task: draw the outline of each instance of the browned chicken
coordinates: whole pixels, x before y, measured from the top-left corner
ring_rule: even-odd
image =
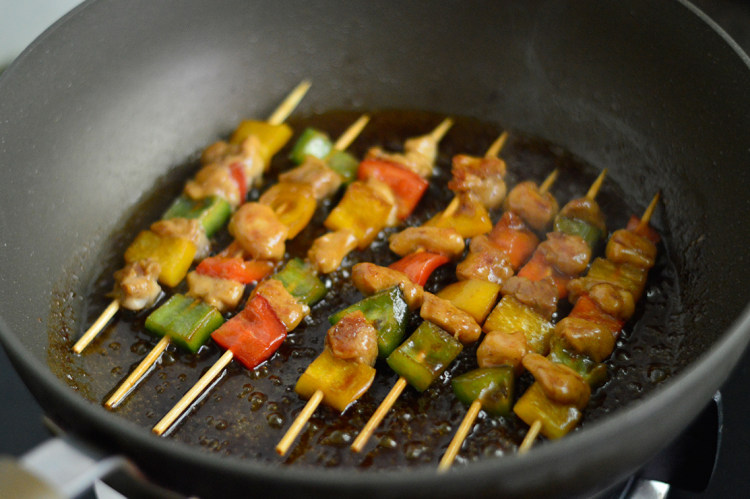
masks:
[[[563,338],[577,351],[585,354],[593,359],[597,362],[601,362],[610,356],[614,348],[616,339],[610,329],[602,326],[595,322],[580,318],[570,317],[566,317],[556,324],[554,333]]]
[[[595,200],[585,197],[569,201],[562,209],[560,213],[561,216],[582,220],[596,227],[606,234],[606,228],[605,217],[598,204]]]
[[[575,235],[571,235],[559,232],[551,232],[547,234],[547,239],[538,245],[538,249],[544,256],[546,261],[551,264],[564,274],[571,276],[578,275],[585,271],[591,257],[591,249],[582,237]]]
[[[437,154],[437,142],[429,135],[425,135],[406,140],[404,144],[404,153],[390,153],[378,147],[373,147],[368,151],[367,156],[379,158],[399,163],[423,178],[429,178],[432,174],[433,167]]]
[[[341,230],[327,233],[315,239],[308,251],[307,257],[311,263],[320,273],[327,274],[332,272],[339,268],[344,258],[357,247],[357,238],[348,230],[343,229]]]
[[[336,192],[342,183],[342,179],[340,175],[329,167],[323,160],[311,156],[307,156],[305,162],[299,166],[279,175],[279,182],[294,182],[303,183],[311,186],[315,199],[319,201],[331,195]]]
[[[506,194],[506,185],[503,179],[506,172],[506,166],[505,161],[497,157],[476,157],[460,154],[453,157],[452,164],[452,178],[447,187],[457,193],[463,192],[472,193],[488,209],[493,209],[501,206]]]
[[[235,213],[230,220],[228,227],[230,233],[240,245],[247,252],[254,258],[262,260],[279,260],[283,258],[285,253],[285,244],[289,228],[281,222],[273,210],[268,206],[258,203],[244,203]]]
[[[366,295],[370,295],[378,292],[399,285],[404,295],[405,300],[410,309],[415,310],[422,305],[424,297],[424,291],[422,286],[414,283],[403,273],[399,271],[367,262],[363,262],[355,265],[352,269],[352,281],[359,291]]]
[[[557,309],[558,293],[556,286],[548,279],[543,279],[539,281],[533,281],[525,277],[511,276],[503,285],[502,291],[503,295],[511,295],[519,301],[530,307],[549,320]]]
[[[541,230],[552,222],[559,209],[556,199],[548,192],[542,194],[535,183],[531,181],[526,181],[518,184],[510,191],[505,201],[505,209],[514,212],[523,218],[528,225],[536,230]]]
[[[121,307],[131,310],[140,310],[153,304],[160,296],[161,288],[157,281],[161,268],[159,264],[152,260],[141,260],[129,264],[114,273],[115,285],[112,296],[120,302]]]
[[[198,200],[214,195],[220,196],[228,201],[232,207],[236,208],[242,201],[240,187],[232,177],[231,171],[228,165],[220,163],[210,163],[199,170],[195,177],[186,183],[184,191],[187,196],[193,199]]]
[[[433,253],[441,254],[455,260],[462,255],[464,250],[465,245],[463,237],[454,228],[446,228],[423,226],[418,227],[410,227],[403,230],[390,236],[389,241],[389,246],[392,251],[401,257],[419,251],[427,251]]]
[[[650,269],[655,263],[657,253],[657,249],[653,242],[630,231],[625,229],[621,229],[614,232],[607,243],[606,250],[606,258],[616,263],[628,263],[641,268]]]
[[[498,331],[491,331],[485,337],[477,350],[477,358],[479,366],[483,368],[490,367],[498,367],[504,365],[512,366],[516,374],[519,375],[523,369],[522,362],[523,357],[531,351],[527,344],[525,334],[521,331],[517,331],[509,333]]]
[[[501,284],[515,273],[504,251],[493,244],[486,235],[479,235],[471,239],[469,254],[457,265],[456,274],[459,280],[479,279],[499,284]]]
[[[281,281],[272,278],[266,279],[259,283],[253,291],[253,295],[259,294],[267,300],[277,317],[284,325],[288,331],[294,330],[304,318],[310,314],[310,309],[308,305],[298,302],[286,289]]]
[[[470,344],[476,342],[481,335],[482,330],[472,316],[457,307],[447,300],[438,297],[429,292],[425,292],[423,303],[420,310],[420,315],[423,319],[438,325],[464,344]]]
[[[526,355],[522,362],[524,366],[534,377],[541,387],[547,397],[561,404],[570,404],[582,409],[587,404],[591,394],[590,387],[582,377],[572,369],[564,365],[553,362],[546,357],[533,352]]]
[[[377,331],[360,310],[346,315],[328,330],[326,337],[326,345],[336,357],[373,366],[378,356]]]
[[[243,295],[245,286],[241,283],[232,280],[219,278],[211,276],[199,274],[194,271],[187,273],[187,281],[189,289],[187,294],[200,299],[206,303],[216,308],[223,313],[235,309]]]
[[[210,249],[210,243],[200,222],[195,219],[175,218],[158,221],[151,225],[150,230],[163,237],[177,237],[187,239],[193,242],[196,248],[195,260],[200,260],[208,256]]]

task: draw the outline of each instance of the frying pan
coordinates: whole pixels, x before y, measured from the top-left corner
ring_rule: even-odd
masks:
[[[206,497],[255,492],[323,496],[333,493],[382,497],[576,495],[598,492],[628,476],[673,439],[706,404],[742,355],[749,337],[748,201],[746,190],[750,160],[750,73],[747,57],[687,2],[555,0],[456,2],[147,1],[103,1],[83,3],[34,42],[0,78],[0,318],[0,337],[16,369],[50,417],[79,438],[128,457],[155,481],[182,492]],[[242,117],[265,115],[284,93],[304,77],[316,83],[300,110],[395,108],[424,109],[448,115],[469,115],[547,139],[600,168],[641,208],[659,188],[664,200],[653,223],[669,237],[664,247],[678,270],[680,308],[676,322],[688,332],[678,354],[681,370],[656,391],[554,444],[540,446],[525,456],[488,459],[438,477],[432,468],[372,473],[324,469],[302,470],[210,455],[152,434],[81,398],[48,370],[48,313],[56,284],[72,275],[78,283],[63,300],[78,317],[93,266],[128,209],[173,165],[181,164],[197,148],[227,134]]]

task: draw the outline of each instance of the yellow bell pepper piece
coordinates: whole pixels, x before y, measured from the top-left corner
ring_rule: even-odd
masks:
[[[370,245],[380,231],[386,227],[390,213],[393,207],[388,201],[384,199],[372,188],[363,182],[356,181],[348,186],[344,195],[339,203],[329,214],[324,223],[325,227],[332,231],[348,230],[354,234],[357,239],[359,249],[363,249]]]
[[[493,225],[487,210],[477,199],[470,195],[461,195],[456,197],[446,210],[437,214],[423,225],[445,228],[452,228],[456,230],[465,238],[470,238],[478,235],[487,233],[492,230]]]
[[[548,398],[539,384],[534,382],[516,403],[513,409],[517,416],[529,425],[537,421],[541,422],[541,433],[548,438],[560,438],[575,428],[582,416],[581,410],[574,405],[561,404]]]
[[[240,123],[230,138],[230,143],[234,144],[238,144],[244,141],[248,136],[253,135],[257,137],[263,147],[261,154],[267,169],[271,159],[288,141],[292,137],[293,132],[290,126],[284,123],[277,125],[273,125],[263,121],[245,120]]]
[[[160,265],[161,269],[158,279],[164,285],[174,287],[182,281],[190,267],[196,252],[196,247],[194,243],[187,239],[175,237],[163,237],[149,230],[145,230],[139,233],[137,237],[125,252],[125,262],[130,263],[142,260],[150,259],[155,261]]]
[[[311,185],[297,182],[279,182],[271,187],[260,197],[259,202],[272,208],[281,222],[290,229],[286,239],[292,239],[307,226],[314,214],[317,205]]]
[[[510,333],[517,331],[522,331],[526,338],[527,344],[533,351],[545,356],[549,350],[549,340],[555,327],[552,323],[510,295],[505,295],[490,314],[483,326],[483,330],[488,333],[492,331],[499,331]]]
[[[376,370],[369,365],[345,360],[335,357],[327,347],[321,354],[312,362],[298,380],[294,390],[303,398],[310,398],[316,390],[320,390],[324,393],[323,402],[337,410],[342,412],[368,390],[374,379]]]
[[[481,280],[473,279],[455,282],[445,287],[437,293],[438,297],[448,300],[455,306],[471,315],[478,324],[482,324],[494,305],[500,292],[501,288],[499,284]]]

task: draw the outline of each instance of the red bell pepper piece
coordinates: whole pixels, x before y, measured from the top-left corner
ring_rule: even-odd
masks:
[[[400,271],[407,275],[412,282],[424,286],[433,271],[440,266],[450,261],[449,258],[443,255],[424,251],[420,251],[408,255],[390,265],[389,268]]]
[[[652,243],[657,244],[660,240],[660,236],[657,231],[652,228],[647,224],[641,225],[640,218],[632,214],[628,223],[626,229],[635,233],[640,236],[650,240]]]
[[[243,203],[246,198],[248,185],[247,184],[247,180],[244,169],[241,163],[235,162],[229,166],[232,179],[237,183],[239,190],[240,195],[240,199]]]
[[[406,168],[394,162],[373,158],[362,160],[358,169],[358,179],[365,180],[372,177],[385,183],[391,188],[395,195],[397,202],[397,214],[400,219],[406,218],[415,208],[428,186],[428,181]]]
[[[506,211],[497,223],[488,236],[491,242],[502,249],[508,257],[511,264],[514,269],[518,269],[531,255],[536,247],[540,243],[538,237],[529,229],[520,216],[510,211]]]
[[[547,261],[541,251],[536,251],[533,256],[521,269],[517,275],[528,279],[535,282],[548,278],[557,287],[557,295],[560,300],[568,296],[567,284],[572,278],[563,274]]]
[[[214,256],[205,258],[196,268],[196,273],[234,281],[244,284],[248,284],[259,281],[271,273],[274,267],[273,263],[267,261],[253,260],[246,261],[239,257]]]
[[[591,321],[601,325],[614,333],[619,332],[624,324],[624,321],[617,319],[601,310],[595,302],[588,295],[583,295],[579,297],[569,315],[569,317],[573,317]]]
[[[271,357],[285,339],[287,332],[285,327],[275,314],[269,302],[262,296],[257,294],[249,301],[241,312],[226,322],[211,334],[212,339],[223,348],[231,350],[237,360],[249,369],[253,369]]]

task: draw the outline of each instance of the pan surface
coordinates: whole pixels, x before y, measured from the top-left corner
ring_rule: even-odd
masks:
[[[102,1],[84,4],[32,45],[0,79],[0,162],[2,169],[0,304],[3,342],[33,393],[52,416],[82,436],[132,456],[145,471],[182,490],[203,495],[220,495],[254,486],[308,494],[339,492],[399,496],[554,493],[563,489],[573,493],[599,489],[630,473],[678,433],[709,399],[737,361],[747,342],[748,268],[740,264],[748,241],[746,187],[750,154],[750,75],[746,59],[681,2],[590,2],[396,3],[208,2],[123,3]],[[520,458],[487,460],[440,478],[431,470],[377,474],[292,470],[202,454],[131,425],[82,399],[47,370],[47,313],[53,300],[63,300],[75,316],[84,306],[79,288],[66,297],[54,293],[63,277],[75,275],[81,284],[91,279],[90,269],[125,215],[167,170],[247,116],[264,116],[286,91],[304,77],[317,83],[300,112],[330,109],[412,108],[472,116],[551,140],[594,165],[609,168],[611,177],[642,207],[659,188],[665,201],[655,223],[670,234],[667,250],[679,269],[680,325],[691,331],[679,352],[687,368],[654,394],[581,432]]]

